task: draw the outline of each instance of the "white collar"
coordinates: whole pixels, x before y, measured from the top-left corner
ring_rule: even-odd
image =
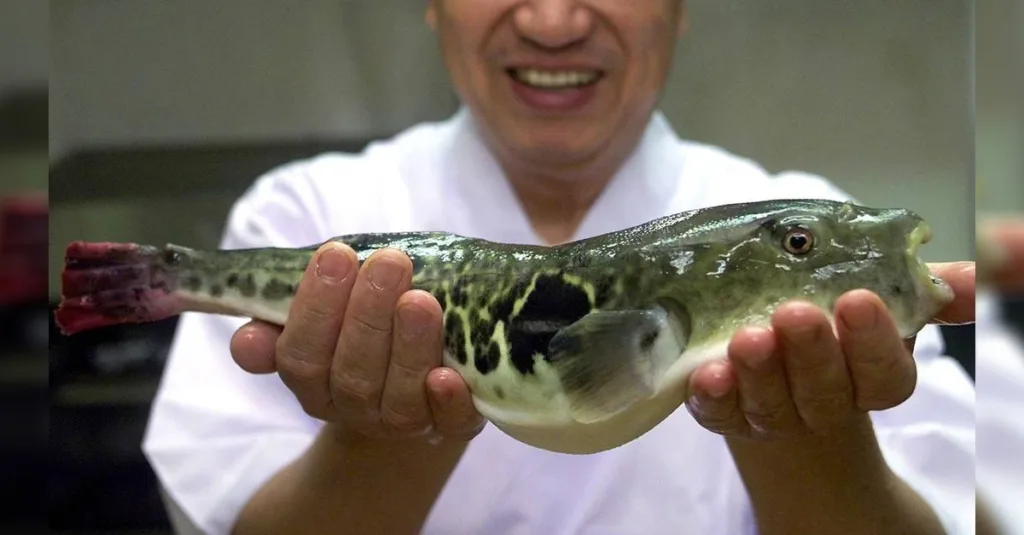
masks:
[[[451,133],[440,171],[444,176],[441,181],[452,186],[446,193],[457,208],[446,213],[449,228],[454,232],[502,242],[541,244],[500,166],[485,144],[468,109],[463,107],[450,119]],[[630,227],[670,213],[673,198],[678,194],[683,160],[678,137],[661,112],[654,112],[636,149],[613,178],[586,215],[573,240]]]

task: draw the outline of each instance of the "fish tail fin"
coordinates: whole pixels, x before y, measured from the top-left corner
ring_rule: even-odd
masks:
[[[130,243],[89,242],[77,241],[67,246],[62,277],[62,298],[55,315],[57,325],[63,334],[68,335],[86,330],[119,324],[151,322],[174,316],[187,310],[188,304],[177,293],[177,264],[188,249],[172,246],[161,248]]]

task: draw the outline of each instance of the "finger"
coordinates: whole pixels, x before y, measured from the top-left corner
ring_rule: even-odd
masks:
[[[387,372],[381,405],[381,418],[384,423],[402,434],[409,435],[420,434],[429,430],[432,424],[432,415],[426,391],[426,377],[431,370],[441,365],[441,355],[443,350],[442,327],[442,311],[436,299],[428,293],[414,290],[403,294],[398,300],[390,362]]]
[[[737,383],[739,406],[753,434],[767,438],[774,438],[797,435],[804,429],[803,422],[796,410],[787,381],[784,363],[777,350],[776,335],[767,328],[747,328],[736,333],[729,346],[729,353]]]
[[[935,317],[933,321],[941,324],[958,325],[971,323],[975,322],[975,296],[976,276],[975,262],[952,262],[948,263],[933,263],[928,265],[933,275],[945,281],[952,288],[954,295],[953,301],[945,306]]]
[[[257,374],[268,374],[276,371],[275,350],[278,338],[281,333],[281,327],[255,320],[247,323],[234,332],[229,345],[232,357],[238,366],[248,373]]]
[[[445,440],[464,441],[470,440],[480,433],[487,422],[479,413],[473,403],[468,386],[460,375],[450,368],[440,367],[429,371],[426,382],[434,425],[433,431]]]
[[[913,393],[916,383],[916,365],[900,337],[891,316],[878,296],[866,290],[856,290],[841,296],[836,305],[837,325],[840,342],[854,386],[855,404],[860,410],[884,410],[902,403]]]
[[[1024,219],[1018,218],[1011,218],[990,221],[981,226],[980,238],[990,245],[994,253],[987,259],[990,264],[983,266],[990,274],[991,281],[1000,292],[1016,293],[1024,292],[1024,247]]]
[[[731,364],[727,361],[712,361],[700,367],[690,375],[690,396],[686,408],[700,425],[715,433],[728,436],[750,436],[750,428],[739,407],[736,381]]]
[[[329,382],[332,360],[358,261],[354,251],[344,244],[329,243],[320,247],[308,265],[291,305],[288,318],[276,344],[276,367],[282,380],[293,392],[307,413],[317,418],[329,420],[334,417]]]
[[[366,261],[357,275],[343,323],[331,372],[331,390],[335,405],[346,423],[365,433],[380,423],[379,407],[390,358],[395,307],[400,296],[409,288],[412,269],[411,261],[405,254],[395,250],[385,249],[374,253]]]
[[[822,310],[810,303],[793,302],[782,305],[774,314],[772,322],[783,358],[787,381],[797,412],[810,429],[827,429],[847,421],[853,414],[853,389],[840,346],[833,333],[832,327]]]

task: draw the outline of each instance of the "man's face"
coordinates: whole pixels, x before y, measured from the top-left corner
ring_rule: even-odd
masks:
[[[452,82],[462,101],[471,109],[503,158],[530,166],[571,168],[594,160],[601,153],[630,150],[647,122],[668,76],[676,39],[685,27],[684,0],[431,0],[426,19],[436,29]]]

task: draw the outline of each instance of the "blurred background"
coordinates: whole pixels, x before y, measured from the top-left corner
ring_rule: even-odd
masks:
[[[4,1],[0,6],[0,533],[32,533],[45,525],[46,458],[47,418],[47,331],[48,327],[47,226],[47,7],[45,3],[26,0]]]
[[[979,225],[988,219],[1014,217],[1024,221],[1024,98],[1024,37],[1019,30],[1024,24],[1024,3],[1020,0],[989,0],[977,6],[975,89],[977,106],[976,127],[977,211]],[[991,301],[993,315],[979,318],[977,348],[976,441],[978,490],[1006,535],[1024,534],[1024,511],[1019,507],[1024,499],[1024,460],[1020,455],[1024,448],[1024,364],[1024,295],[985,295],[982,299]],[[1006,350],[1007,346],[1018,348],[1015,354]],[[983,526],[979,521],[979,535]]]
[[[389,136],[417,122],[446,119],[458,107],[424,18],[422,1],[273,0],[108,0],[103,2],[66,0],[49,3],[49,118],[50,304],[56,304],[63,248],[72,240],[130,241],[216,247],[229,206],[258,175],[281,163],[330,150],[356,151],[373,139]],[[922,252],[928,260],[973,259],[974,135],[971,100],[971,3],[966,0],[785,0],[689,0],[692,32],[682,41],[662,108],[681,136],[718,145],[761,162],[772,171],[795,169],[824,175],[869,205],[912,207],[932,222],[937,237]],[[50,518],[52,527],[65,533],[163,533],[169,530],[154,479],[139,449],[150,400],[155,391],[175,322],[170,320],[151,325],[108,328],[67,338],[50,331],[51,416]],[[973,327],[946,329],[951,351],[973,375]],[[39,147],[28,151],[26,178],[44,158]],[[989,137],[1005,144],[1006,126],[989,129]],[[1017,184],[1005,182],[988,191],[1006,191]],[[992,198],[1004,203],[1009,193],[995,193]]]

